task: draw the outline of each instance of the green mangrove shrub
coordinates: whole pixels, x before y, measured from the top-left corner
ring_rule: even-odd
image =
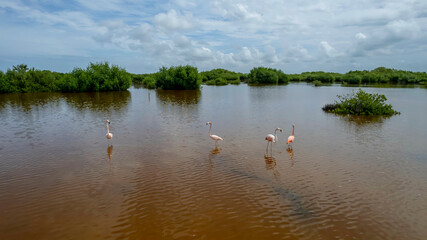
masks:
[[[229,83],[235,85],[239,85],[241,83],[240,79],[236,79],[238,80],[229,81]]]
[[[301,74],[288,74],[289,81],[294,82],[300,82],[302,79]]]
[[[371,71],[350,71],[343,75],[343,82],[350,84],[383,84],[387,83],[396,84],[414,84],[421,83],[422,81],[427,75],[425,72],[414,72],[392,69],[387,68],[383,67],[379,67]]]
[[[215,85],[219,86],[224,85],[228,85],[228,83],[226,79],[220,77],[216,79],[215,80]]]
[[[375,69],[370,71],[365,70],[361,71],[350,71],[344,74],[327,72],[318,71],[314,72],[304,72],[300,74],[288,74],[290,81],[303,81],[308,82],[319,81],[323,83],[333,83],[356,84],[356,85],[363,84],[389,84],[387,83],[396,84],[416,84],[420,83],[427,77],[427,73],[423,72],[414,72],[398,70],[394,69],[390,69],[383,67],[379,67]]]
[[[239,73],[240,78],[240,82],[245,82],[245,83],[249,82],[249,74],[247,73]]]
[[[220,77],[214,80],[210,80],[204,83],[207,85],[214,85],[219,86],[228,85],[228,84],[227,80],[224,79]]]
[[[387,99],[385,96],[377,93],[371,94],[359,89],[359,91],[344,95],[338,95],[339,102],[337,101],[333,104],[329,104],[325,105],[322,109],[327,112],[330,112],[338,114],[365,115],[386,115],[388,116],[396,114],[400,114],[400,112],[395,111],[390,104],[385,103]]]
[[[313,85],[317,87],[318,86],[322,86],[323,84],[321,81],[317,80],[316,80],[312,82]]]
[[[163,89],[174,89],[179,90],[196,89],[200,89],[200,85],[202,81],[202,79],[196,67],[191,66],[187,65],[185,66],[180,66],[167,68],[162,66],[159,71],[156,75],[156,87]]]
[[[145,87],[149,89],[155,89],[156,87],[156,80],[154,77],[150,76],[147,76],[149,77],[145,77],[142,82],[144,86]]]
[[[318,81],[322,83],[333,83],[338,76],[339,79],[340,75],[341,74],[336,73],[332,73],[320,71],[315,71],[317,72],[304,72],[299,75],[295,74],[290,76],[290,77],[292,80],[293,81],[300,81],[311,82]]]
[[[272,68],[258,67],[257,68],[253,68],[250,72],[248,76],[249,80],[249,83],[254,84],[279,84],[288,83],[289,81],[289,76],[284,73],[280,70],[274,69]]]
[[[125,71],[126,70],[115,65],[110,66],[106,61],[102,63],[90,63],[86,69],[76,68],[67,76],[61,79],[59,84],[61,91],[66,92],[92,92],[107,91],[124,90],[128,89],[131,85],[131,78],[130,74]]]
[[[156,87],[156,73],[152,73],[150,74],[131,74],[132,82],[133,83],[135,83],[136,85],[143,84],[141,85],[145,88],[151,89],[155,89]]]
[[[0,93],[4,93],[15,92],[15,90],[8,80],[6,78],[6,74],[1,71],[0,72]]]
[[[213,70],[201,72],[200,74],[201,74],[203,82],[204,82],[217,79],[218,78],[222,78],[228,81],[232,81],[235,80],[240,79],[240,74],[228,70],[222,69],[213,69]]]
[[[23,92],[55,92],[59,91],[64,92],[106,91],[125,90],[131,86],[131,79],[129,74],[125,70],[114,65],[110,67],[108,63],[92,63],[85,69],[76,68],[70,73],[59,73],[46,70],[37,70],[33,68],[29,69],[24,63],[7,70],[6,75],[2,72],[0,75],[0,93]]]
[[[249,74],[249,83],[254,84],[278,84],[278,80],[279,78],[276,72],[269,68],[262,67],[252,68]]]
[[[131,77],[132,83],[137,83],[142,84],[144,79],[145,79],[146,75],[147,74],[131,74]]]
[[[204,83],[204,84],[209,85],[216,85],[216,84],[215,80],[209,80]]]
[[[247,74],[236,73],[234,72],[223,69],[213,69],[215,70],[205,71],[200,73],[202,77],[203,83],[204,81],[206,85],[228,85],[228,83],[233,84],[240,84],[240,83],[242,79],[244,80],[247,75]],[[225,80],[226,82],[222,81]]]
[[[0,77],[0,93],[23,92],[40,92],[59,91],[58,82],[63,76],[63,74],[54,72],[37,70],[33,68],[29,69],[24,63],[19,65],[13,66],[13,69],[8,69],[7,72]]]
[[[289,82],[289,78],[287,74],[286,76],[285,72],[284,74],[282,70],[272,69],[275,73],[276,71],[276,73],[278,77],[278,83],[281,84],[287,83]]]
[[[356,74],[345,74],[343,77],[343,81],[347,83],[348,84],[360,84],[362,80],[362,75]]]

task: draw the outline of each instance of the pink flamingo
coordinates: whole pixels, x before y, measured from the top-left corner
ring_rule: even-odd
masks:
[[[108,139],[112,139],[113,138],[113,134],[109,132],[109,127],[110,121],[108,120],[106,120],[107,124],[107,131],[106,138]]]
[[[293,143],[295,138],[294,133],[295,124],[293,124],[293,128],[292,135],[288,137],[288,140],[286,144],[288,145],[288,149],[289,147],[290,142],[291,143]],[[291,148],[292,148],[292,144],[290,147]]]
[[[272,143],[275,143],[277,139],[278,141],[277,135],[277,131],[278,129],[281,133],[282,131],[282,129],[280,128],[276,128],[274,132],[274,136],[273,134],[268,134],[265,139],[266,140],[268,141],[267,144],[266,152],[268,152],[268,147],[271,142],[271,152],[272,150]]]
[[[211,135],[211,132],[212,122],[210,121],[205,124],[207,125],[209,124],[210,126],[209,131],[209,135],[211,139],[215,141],[215,146],[217,146],[217,142],[220,141],[224,140],[220,137],[216,135]]]

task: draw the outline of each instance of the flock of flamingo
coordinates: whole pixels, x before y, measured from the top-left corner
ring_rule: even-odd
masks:
[[[278,142],[277,131],[283,132],[281,128],[276,128],[274,132],[274,136],[273,134],[268,134],[265,138],[266,141],[267,139],[267,145],[266,152],[268,152],[268,148],[270,144],[270,151],[272,151],[272,144]],[[212,122],[210,121],[206,123],[206,125],[210,125],[209,130],[209,135],[211,139],[215,141],[215,146],[219,145],[218,144],[218,141],[222,141],[224,139],[216,135],[211,135]],[[295,125],[294,123],[293,126],[292,135],[289,136],[287,141],[286,143],[288,146],[288,148],[292,148],[291,142],[293,144],[295,137],[294,133]],[[107,131],[106,138],[111,140],[113,138],[113,134],[109,132],[109,126],[110,122],[108,119],[106,122],[107,127]]]

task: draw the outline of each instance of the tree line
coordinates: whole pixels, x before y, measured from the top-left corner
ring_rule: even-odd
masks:
[[[255,85],[264,84],[285,84],[291,82],[306,82],[318,85],[338,83],[341,84],[353,84],[357,85],[366,84],[418,84],[427,85],[427,76],[426,72],[415,72],[390,69],[384,67],[380,67],[370,71],[350,71],[344,74],[320,71],[312,72],[304,72],[300,74],[286,74],[281,70],[264,67],[255,67],[248,73],[238,73],[223,69],[216,69],[199,73],[202,83],[208,85],[218,85],[239,84],[242,82]],[[158,73],[146,74],[133,74],[133,82],[141,83],[148,88],[162,88],[162,84],[156,84],[157,80],[165,78],[165,74],[158,74],[167,71],[162,67]],[[189,68],[189,66],[170,67],[176,71],[182,68]],[[197,71],[195,67],[190,67],[193,71]],[[169,81],[174,82],[174,78],[169,78]],[[163,83],[165,81],[159,80]],[[198,88],[198,86],[193,87]]]
[[[164,89],[199,89],[201,84],[216,85],[239,84],[243,82],[250,84],[285,84],[289,82],[308,82],[317,85],[337,83],[346,84],[420,84],[427,85],[427,74],[423,72],[414,72],[391,69],[380,67],[370,71],[350,71],[344,74],[318,71],[314,72],[304,72],[300,74],[287,74],[279,69],[264,67],[255,67],[248,73],[240,73],[222,69],[215,69],[208,71],[199,72],[197,68],[189,65],[181,66],[161,67],[157,73],[143,74],[133,74],[115,65],[110,66],[106,61],[101,63],[90,63],[86,69],[76,68],[71,73],[61,73],[44,70],[29,69],[25,64],[16,65],[4,72],[0,71],[0,93],[23,92],[91,92],[126,90],[131,86],[132,82],[141,84],[147,88],[153,89],[157,88]]]
[[[426,72],[415,72],[392,69],[387,68],[383,67],[379,67],[375,69],[370,71],[365,70],[363,71],[355,70],[357,71],[350,71],[344,74],[318,71],[316,72],[306,72],[299,74],[289,74],[290,81],[300,81],[313,82],[317,81],[324,84],[336,83],[351,84],[421,84],[427,84],[427,76]]]

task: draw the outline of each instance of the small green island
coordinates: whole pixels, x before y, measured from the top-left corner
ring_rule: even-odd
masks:
[[[337,101],[333,104],[327,104],[322,108],[325,112],[329,112],[339,114],[361,115],[372,116],[389,116],[397,114],[400,114],[400,112],[394,110],[390,104],[386,104],[385,102],[387,99],[385,96],[377,93],[371,94],[359,89],[359,91],[344,95],[338,95],[339,102]]]

